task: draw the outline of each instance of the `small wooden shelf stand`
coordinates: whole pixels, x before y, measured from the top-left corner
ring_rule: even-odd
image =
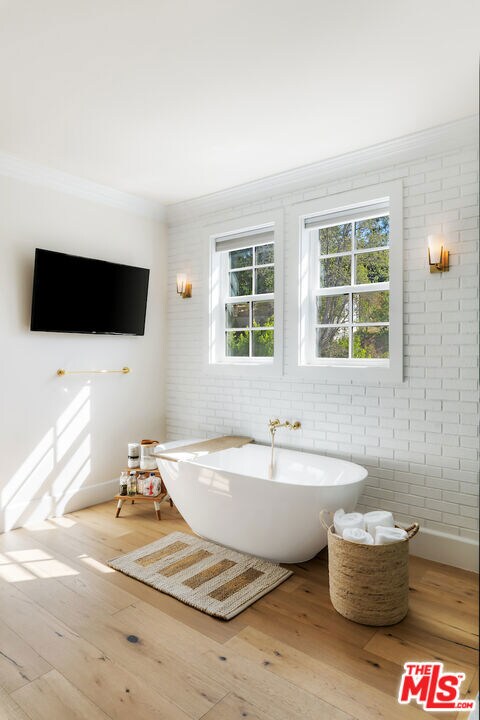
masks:
[[[158,470],[142,470],[138,468],[127,468],[125,472],[133,472],[137,475],[143,473],[148,475],[153,474],[161,479],[161,489],[159,494],[155,496],[146,496],[141,494],[129,495],[124,495],[116,494],[113,498],[117,501],[117,505],[115,517],[118,518],[125,502],[130,500],[132,505],[137,501],[146,501],[153,502],[156,515],[158,520],[161,520],[160,506],[161,502],[168,499],[172,508],[173,503],[166,489],[160,474]]]

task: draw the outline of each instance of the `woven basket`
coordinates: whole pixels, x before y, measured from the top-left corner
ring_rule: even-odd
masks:
[[[334,532],[334,526],[326,523],[321,512],[321,520],[328,532],[329,589],[331,601],[335,609],[346,618],[357,623],[372,626],[386,626],[398,623],[405,617],[408,611],[409,571],[409,541],[419,531],[419,524],[415,523],[406,529],[409,538],[395,543],[383,545],[364,545],[345,540]]]

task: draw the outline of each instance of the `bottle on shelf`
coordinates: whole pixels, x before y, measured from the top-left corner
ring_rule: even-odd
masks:
[[[132,471],[128,477],[128,482],[127,491],[129,496],[133,496],[137,494],[136,476],[135,472]]]
[[[144,493],[144,487],[146,480],[146,474],[142,472],[141,472],[137,474],[137,494],[139,495],[143,495]]]
[[[152,494],[151,491],[151,480],[150,476],[146,476],[145,478],[144,485],[143,493],[145,496],[149,496]]]
[[[158,495],[160,491],[160,480],[158,476],[153,472],[151,472],[150,475],[149,479],[150,485],[150,494],[154,496]]]
[[[122,496],[127,496],[128,492],[128,473],[123,471],[122,471],[120,476],[119,487],[120,485],[119,494]]]

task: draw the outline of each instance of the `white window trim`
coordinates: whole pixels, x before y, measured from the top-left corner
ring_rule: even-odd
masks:
[[[284,332],[283,315],[283,251],[284,219],[283,209],[241,217],[221,223],[212,224],[205,228],[203,246],[206,259],[205,274],[208,279],[208,287],[206,308],[207,326],[205,333],[207,342],[204,353],[204,369],[207,373],[225,376],[246,377],[262,376],[270,377],[283,375],[283,336]],[[274,299],[275,303],[274,342],[274,358],[234,358],[222,359],[224,344],[224,319],[222,277],[221,259],[215,251],[216,242],[219,238],[230,235],[237,235],[260,229],[272,231],[275,250],[275,276]],[[272,299],[270,294],[258,295],[258,299]],[[239,302],[243,299],[239,297],[234,299]]]
[[[298,287],[298,300],[296,308],[289,308],[288,317],[289,325],[296,340],[290,347],[288,359],[289,374],[318,380],[344,381],[401,383],[403,379],[403,187],[401,181],[393,181],[307,201],[293,206],[289,234],[295,241],[295,252],[288,278],[290,287]],[[320,359],[310,362],[307,350],[308,336],[313,326],[310,315],[312,304],[309,297],[312,285],[310,274],[314,270],[305,240],[305,218],[337,211],[340,215],[344,209],[355,208],[363,204],[368,206],[388,199],[390,220],[390,240],[389,244],[390,262],[390,309],[389,360],[335,359]],[[329,294],[341,292],[342,288],[329,289]],[[374,286],[362,287],[371,290]],[[380,289],[376,283],[375,289]]]

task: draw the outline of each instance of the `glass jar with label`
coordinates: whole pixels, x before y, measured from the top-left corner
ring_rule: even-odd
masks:
[[[138,468],[140,465],[140,443],[136,442],[134,443],[128,443],[128,468]]]
[[[137,476],[137,494],[139,495],[143,495],[144,493],[144,486],[146,479],[146,474],[144,473],[138,473]]]
[[[132,471],[128,477],[127,488],[127,492],[128,496],[132,496],[136,495],[137,491],[136,478],[136,474]]]
[[[143,494],[150,496],[157,496],[160,491],[160,481],[159,477],[155,475],[152,471],[145,482],[146,492]]]
[[[154,449],[157,444],[156,442],[146,443],[141,442],[140,451],[140,468],[143,470],[155,470],[157,466],[156,462],[156,458],[154,454]]]

